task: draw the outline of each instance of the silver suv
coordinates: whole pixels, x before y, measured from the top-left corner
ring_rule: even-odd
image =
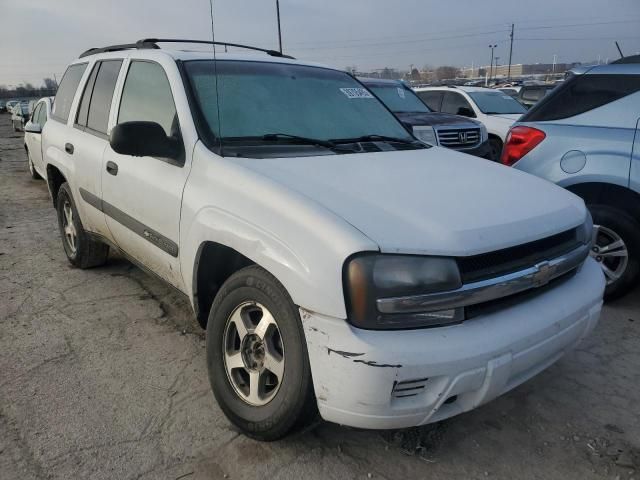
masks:
[[[540,101],[511,128],[502,155],[502,163],[550,180],[582,197],[592,214],[596,226],[592,256],[599,262],[607,279],[606,298],[611,299],[627,293],[638,281],[640,275],[640,64],[627,63],[629,59],[602,66],[580,68],[572,71],[568,80]]]

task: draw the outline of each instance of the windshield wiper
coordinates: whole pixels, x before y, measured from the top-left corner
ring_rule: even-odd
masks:
[[[418,140],[381,135],[373,134],[352,138],[334,139],[330,140],[335,144],[349,143],[368,142],[382,141],[385,142],[391,142],[414,145],[422,145]]]
[[[353,150],[336,145],[333,141],[317,139],[289,134],[281,133],[272,133],[264,135],[260,138],[265,141],[291,140],[297,143],[309,145],[314,145],[337,151],[348,152],[353,152]]]

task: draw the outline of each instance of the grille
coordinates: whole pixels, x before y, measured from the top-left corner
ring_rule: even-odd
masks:
[[[416,396],[421,393],[425,388],[428,378],[424,378],[422,379],[418,379],[399,382],[395,382],[392,392],[392,397],[397,398],[411,397]]]
[[[439,144],[444,147],[455,149],[461,149],[473,147],[480,143],[481,137],[480,128],[471,128],[469,129],[438,129],[437,133]]]
[[[469,283],[515,272],[533,266],[542,261],[549,260],[574,250],[580,245],[577,229],[572,229],[540,240],[484,254],[466,257],[459,257],[457,260],[463,283]]]

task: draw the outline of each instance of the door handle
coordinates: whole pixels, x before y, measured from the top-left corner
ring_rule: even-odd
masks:
[[[66,143],[65,146],[65,150],[68,154],[72,155],[74,152],[74,148],[73,144],[69,143]]]
[[[108,173],[115,176],[118,172],[118,165],[115,163],[111,161],[108,161],[106,165],[106,169]]]

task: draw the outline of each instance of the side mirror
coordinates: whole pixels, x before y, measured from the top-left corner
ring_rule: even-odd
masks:
[[[136,156],[140,157],[148,156],[175,159],[179,158],[181,150],[180,142],[167,136],[162,126],[155,122],[141,121],[132,121],[118,124],[112,130],[110,134],[110,146],[115,152],[123,155]]]
[[[36,123],[30,121],[28,122],[27,122],[24,128],[24,131],[28,133],[32,133],[39,134],[43,131],[40,125]]]
[[[457,115],[474,118],[476,116],[472,109],[467,107],[460,107],[457,112]]]

